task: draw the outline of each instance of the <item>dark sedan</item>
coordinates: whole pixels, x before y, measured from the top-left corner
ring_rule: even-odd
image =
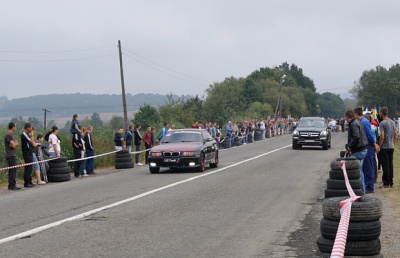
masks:
[[[218,155],[218,148],[217,143],[206,130],[196,129],[181,129],[169,131],[161,140],[160,145],[153,147],[149,153],[148,160],[149,168],[151,173],[159,173],[161,167],[178,168],[186,168],[195,167],[197,171],[202,172],[205,170],[205,166],[208,165],[213,168],[218,167],[219,158]]]

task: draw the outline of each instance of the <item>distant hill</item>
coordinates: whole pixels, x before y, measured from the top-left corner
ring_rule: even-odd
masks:
[[[42,108],[50,109],[52,117],[59,117],[70,116],[75,113],[99,113],[122,112],[122,95],[110,95],[106,94],[100,95],[75,93],[77,94],[62,94],[42,95],[16,99],[9,100],[5,97],[0,97],[0,117],[12,117],[21,116],[25,117],[30,116],[42,116],[43,112]],[[133,111],[138,110],[140,106],[147,104],[152,106],[156,106],[167,103],[167,95],[153,94],[144,94],[142,93],[134,95],[128,94],[126,96],[127,107],[128,111]],[[177,100],[179,96],[173,94],[173,99]]]

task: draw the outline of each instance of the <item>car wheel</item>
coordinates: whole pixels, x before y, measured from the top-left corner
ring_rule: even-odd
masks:
[[[324,150],[328,150],[328,143],[326,142],[327,143],[323,143],[322,146]]]
[[[205,168],[205,157],[204,153],[202,153],[200,159],[199,166],[197,167],[197,171],[200,172],[204,172]]]
[[[217,168],[219,163],[219,156],[217,151],[215,155],[215,159],[214,163],[210,163],[210,168]]]
[[[159,167],[149,167],[150,172],[151,174],[155,174],[159,173],[160,169]]]

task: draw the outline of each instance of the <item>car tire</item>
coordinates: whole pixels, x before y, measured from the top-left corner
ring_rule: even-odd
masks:
[[[368,241],[348,241],[346,242],[345,253],[344,252],[345,257],[350,256],[365,256],[378,255],[380,252],[381,248],[381,244],[379,238],[374,240]],[[331,253],[334,244],[334,240],[327,239],[322,237],[319,237],[317,241],[317,245],[320,251],[326,253]]]
[[[299,146],[297,144],[293,143],[292,145],[292,149],[295,150],[299,148]]]
[[[131,161],[129,162],[119,163],[115,163],[115,169],[122,169],[133,168],[134,166],[133,162]]]
[[[328,150],[328,143],[323,143],[322,146],[323,150]]]
[[[127,153],[123,153],[121,154],[117,153],[115,157],[116,159],[119,158],[125,158],[132,157],[131,154]]]
[[[382,201],[376,198],[366,196],[362,196],[357,202],[353,202],[351,210],[350,222],[374,221],[380,219],[382,216]],[[322,205],[323,211],[323,216],[325,219],[332,220],[340,221],[340,212],[339,205],[341,201],[347,199],[347,197],[336,197],[330,198],[324,200]]]
[[[358,160],[348,160],[345,162],[345,166],[347,170],[350,169],[359,169],[360,167],[360,161]],[[330,166],[332,170],[337,170],[341,169],[341,161],[333,160],[332,162],[331,160]]]
[[[219,156],[218,152],[216,152],[215,157],[215,161],[214,163],[210,163],[210,168],[217,168],[219,164]]]
[[[132,162],[132,157],[118,158],[117,156],[115,159],[115,163],[119,163]]]
[[[67,162],[68,158],[67,160],[67,157],[58,157],[60,158],[55,158],[48,161],[50,163],[60,163]]]
[[[325,189],[325,198],[340,197],[348,197],[350,196],[348,191],[347,190],[331,189]],[[362,190],[360,189],[353,189],[354,192],[357,196],[361,196],[362,194]]]
[[[71,170],[69,166],[65,166],[67,167],[53,168],[54,167],[48,169],[47,173],[48,175],[50,174],[54,175],[52,174],[68,174],[72,171]]]
[[[129,154],[129,151],[125,149],[126,150],[120,150],[117,152],[115,153],[118,154]]]
[[[343,169],[338,169],[340,170],[330,170],[329,173],[329,178],[331,179],[340,180],[344,180],[344,174],[342,170]],[[360,179],[360,171],[359,169],[356,169],[352,170],[346,170],[347,174],[349,180],[358,179]]]
[[[158,174],[160,170],[160,167],[149,167],[149,170],[151,174]]]
[[[48,182],[63,182],[71,180],[71,176],[69,172],[68,174],[48,174],[47,176]]]
[[[62,162],[60,163],[49,163],[49,168],[53,169],[54,168],[60,168],[69,167],[68,163],[66,162]]]
[[[347,190],[346,183],[346,181],[344,180],[331,179],[327,179],[327,189],[346,190]],[[352,189],[360,189],[361,187],[361,180],[359,179],[355,179],[353,180],[349,180]]]
[[[349,223],[349,226],[347,234],[347,241],[368,241],[378,239],[381,233],[381,223],[379,219],[375,221],[361,222],[353,222]],[[320,224],[321,236],[327,239],[334,240],[336,236],[339,224],[339,221],[329,220],[322,218]]]
[[[196,170],[198,171],[196,172],[204,172],[205,168],[205,157],[204,153],[201,153],[201,155],[199,159],[199,165]]]

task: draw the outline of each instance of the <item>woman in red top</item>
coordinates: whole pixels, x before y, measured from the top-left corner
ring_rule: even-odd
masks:
[[[144,141],[145,145],[146,152],[145,159],[145,164],[148,164],[148,157],[151,146],[152,148],[151,131],[151,126],[147,126],[146,131],[143,136],[142,140]]]

